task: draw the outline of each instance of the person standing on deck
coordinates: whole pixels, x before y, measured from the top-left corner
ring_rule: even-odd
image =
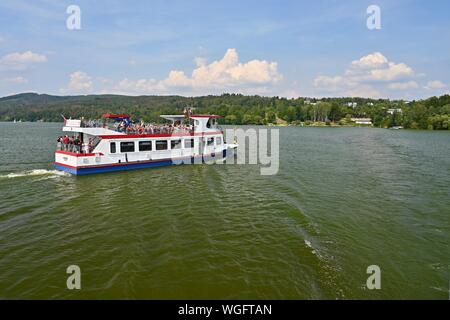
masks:
[[[68,149],[69,144],[70,140],[68,136],[69,135],[65,135],[62,142],[63,142],[63,147],[66,152]]]
[[[93,150],[93,139],[91,138],[89,138],[88,147],[88,153],[91,153]]]

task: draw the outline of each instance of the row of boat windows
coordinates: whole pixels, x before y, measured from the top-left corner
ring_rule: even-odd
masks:
[[[169,142],[171,149],[182,149],[182,139],[176,140],[155,140],[155,150],[159,151],[162,150],[168,150]],[[135,152],[135,141],[127,141],[125,142],[120,142],[120,153]],[[143,141],[138,141],[138,151],[153,151],[153,140],[145,140]],[[216,141],[216,145],[222,145],[222,137],[211,137],[206,139],[206,146],[214,146],[214,140]],[[184,149],[190,149],[194,147],[194,139],[184,139]],[[110,142],[110,153],[117,153],[116,142]]]

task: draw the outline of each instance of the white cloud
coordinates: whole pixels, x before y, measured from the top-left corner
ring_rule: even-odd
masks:
[[[391,81],[406,78],[412,77],[414,74],[413,70],[410,67],[403,63],[396,64],[391,62],[389,62],[387,67],[383,68],[370,70],[369,76],[368,80],[383,81]]]
[[[114,92],[127,94],[125,93],[153,92],[151,93],[153,93],[156,88],[158,82],[154,79],[142,79],[134,81],[127,78],[126,78],[122,80],[121,80],[118,84],[114,90]]]
[[[6,82],[14,84],[23,84],[28,83],[28,79],[25,78],[21,76],[17,76],[19,77],[9,78],[5,79],[5,83]]]
[[[341,76],[330,76],[318,75],[314,80],[314,86],[316,87],[325,88],[329,91],[334,91],[339,90],[343,87],[346,86],[346,82],[347,80],[345,77]]]
[[[159,82],[157,86],[161,86],[161,89],[173,87],[188,87],[193,85],[193,81],[187,77],[184,73],[184,72],[180,71],[172,70],[174,71],[170,71],[169,75],[166,79]]]
[[[388,60],[381,52],[374,52],[351,62],[350,66],[345,70],[343,74],[334,76],[322,75],[317,76],[314,80],[314,86],[318,89],[325,91],[337,93],[344,95],[376,98],[380,96],[380,89],[399,89],[403,90],[408,89],[418,88],[418,84],[414,81],[402,82],[398,80],[407,80],[415,77],[415,73],[412,68],[403,63],[395,63]],[[395,83],[392,81],[398,81]]]
[[[425,87],[424,88],[428,90],[439,89],[445,88],[447,86],[444,83],[438,80],[433,80],[435,81],[429,81]]]
[[[96,80],[97,80],[101,83],[105,85],[109,85],[113,84],[113,81],[110,79],[109,78],[100,76],[101,77],[97,77]]]
[[[281,77],[277,70],[277,62],[268,62],[264,60],[252,60],[246,63],[240,63],[236,49],[228,49],[222,59],[211,63],[208,65],[204,59],[196,59],[197,68],[192,71],[191,77],[186,76],[184,72],[175,70],[170,72],[168,78],[162,81],[162,84],[167,87],[190,86],[194,88],[198,88],[231,87],[245,85],[254,85],[274,83],[279,81]]]
[[[70,75],[70,80],[67,88],[64,88],[60,89],[61,94],[62,93],[87,93],[92,92],[93,88],[93,83],[90,76],[89,76],[84,72],[80,71],[76,71]]]
[[[206,58],[201,57],[197,57],[194,59],[196,66],[197,64],[197,67],[205,66],[207,63],[207,62]]]
[[[130,80],[126,78],[119,82],[115,90],[121,92],[144,93],[173,93],[173,91],[181,90],[200,93],[204,94],[219,91],[235,90],[237,89],[241,92],[254,90],[256,92],[266,91],[266,86],[274,84],[281,80],[282,76],[278,72],[276,62],[270,62],[263,60],[252,60],[245,63],[239,62],[239,57],[236,49],[228,49],[222,59],[208,64],[204,58],[195,58],[196,67],[188,77],[183,71],[175,70],[170,71],[167,77],[163,80],[149,79]]]
[[[396,90],[401,90],[414,89],[419,88],[418,82],[410,80],[412,81],[404,82],[398,82],[390,83],[388,86],[389,89]]]
[[[26,69],[29,65],[37,63],[43,63],[48,61],[47,56],[35,53],[31,51],[27,51],[22,53],[16,52],[8,54],[0,58],[0,66],[4,68],[18,70],[22,70]]]
[[[381,68],[387,65],[388,61],[386,57],[379,52],[376,52],[362,57],[358,60],[356,60],[351,63],[351,66],[355,68],[368,69]]]

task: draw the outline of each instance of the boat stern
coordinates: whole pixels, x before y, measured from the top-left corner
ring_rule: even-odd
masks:
[[[101,163],[101,153],[88,153],[90,154],[82,153],[76,153],[65,151],[59,150],[55,152],[55,160],[54,165],[55,169],[77,175],[84,174],[82,168],[86,168],[90,166],[94,166]]]

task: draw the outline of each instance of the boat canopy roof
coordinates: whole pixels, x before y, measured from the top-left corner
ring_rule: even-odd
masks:
[[[103,114],[102,117],[105,118],[113,119],[117,120],[130,119],[130,115],[126,114],[117,114],[105,113],[107,114]]]
[[[160,117],[170,121],[176,122],[174,121],[181,121],[186,118],[185,117],[184,115],[160,115]]]
[[[192,115],[189,117],[194,118],[223,118],[222,116],[216,115]]]
[[[186,118],[186,116],[184,115],[160,115],[161,118],[172,121],[180,121]],[[223,118],[222,116],[216,115],[191,115],[188,117],[193,118]]]

